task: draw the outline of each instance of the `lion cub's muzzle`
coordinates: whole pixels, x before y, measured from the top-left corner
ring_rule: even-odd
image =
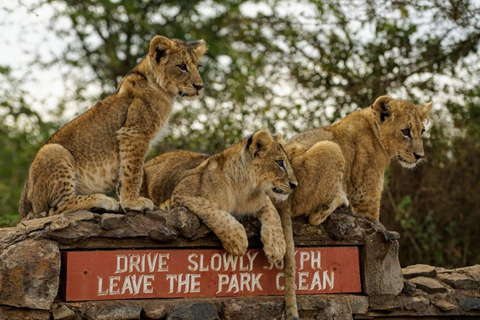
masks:
[[[417,166],[423,159],[425,155],[423,154],[425,153],[415,153],[414,151],[413,156],[414,157],[409,157],[409,159],[408,160],[400,155],[397,156],[397,159],[400,164],[402,167],[411,169]]]
[[[203,88],[204,88],[203,84],[192,84],[192,87],[185,87],[177,93],[180,97],[193,98],[199,96],[203,94]]]
[[[298,183],[296,182],[289,182],[288,187],[286,185],[285,188],[277,187],[273,187],[272,189],[271,196],[280,201],[285,201],[293,190],[298,186]]]

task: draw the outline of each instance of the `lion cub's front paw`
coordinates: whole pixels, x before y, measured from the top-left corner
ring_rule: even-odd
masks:
[[[126,210],[140,211],[153,210],[154,206],[154,203],[149,199],[142,197],[138,197],[140,198],[132,199],[126,199],[121,202],[122,207]]]
[[[229,253],[233,255],[239,256],[244,255],[248,247],[248,239],[244,228],[241,224],[237,222],[239,225],[234,228],[228,228],[229,230],[224,233],[219,237],[222,243],[225,250]]]
[[[264,245],[263,249],[266,256],[269,261],[270,262],[275,264],[283,259],[286,251],[286,245],[283,232],[281,228],[267,227],[264,226],[261,231],[261,240]]]
[[[120,207],[120,205],[117,200],[106,195],[102,194],[95,194],[94,202],[93,207],[94,208],[102,209],[106,211],[119,211]]]

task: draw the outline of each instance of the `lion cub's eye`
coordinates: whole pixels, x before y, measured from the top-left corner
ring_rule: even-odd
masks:
[[[410,137],[410,129],[403,129],[402,131],[401,129],[402,135],[403,135],[407,137]]]
[[[182,71],[188,71],[186,64],[181,64],[177,65],[178,68]]]
[[[276,162],[279,168],[283,169],[283,170],[285,169],[284,160],[276,160]]]

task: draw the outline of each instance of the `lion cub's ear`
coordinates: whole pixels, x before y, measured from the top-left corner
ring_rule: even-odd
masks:
[[[281,133],[276,133],[272,136],[274,140],[274,141],[283,144],[281,143],[285,143],[285,141],[282,136]]]
[[[197,41],[189,42],[188,45],[191,46],[194,51],[199,59],[206,53],[208,49],[205,41],[203,40],[199,40]]]
[[[392,113],[395,106],[394,105],[393,101],[394,99],[388,96],[380,96],[380,97],[376,99],[376,100],[372,106],[372,108],[376,118],[380,120],[383,123],[387,117],[389,117]]]
[[[266,131],[262,130],[257,132],[251,137],[251,142],[249,148],[249,150],[251,154],[254,158],[257,157],[263,157],[266,153],[274,141],[271,135]]]
[[[432,108],[432,102],[430,102],[425,104],[417,106],[419,108],[420,114],[422,121],[428,121],[428,114]]]
[[[165,37],[156,35],[150,42],[149,49],[149,56],[156,61],[158,65],[162,59],[166,58],[170,50],[174,47],[174,42],[169,39]]]

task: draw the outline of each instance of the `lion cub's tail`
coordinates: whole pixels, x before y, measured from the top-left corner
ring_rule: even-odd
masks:
[[[286,251],[284,259],[284,288],[285,310],[286,320],[299,320],[298,310],[296,297],[295,286],[296,269],[295,260],[295,250],[291,217],[292,211],[290,205],[285,205],[278,209],[281,218],[286,245]]]
[[[28,178],[27,176],[21,195],[19,202],[19,214],[21,219],[25,218],[32,210],[32,205],[29,199],[28,198],[28,193],[29,187],[28,182]]]

